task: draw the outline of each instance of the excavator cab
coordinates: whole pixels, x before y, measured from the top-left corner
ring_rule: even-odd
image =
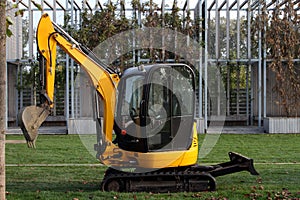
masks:
[[[189,66],[182,64],[158,64],[128,69],[123,75],[118,87],[118,101],[116,109],[114,129],[116,136],[114,143],[117,143],[120,148],[127,151],[142,152],[168,151],[187,150],[191,145],[193,136],[193,132],[195,95],[195,84],[193,71]]]

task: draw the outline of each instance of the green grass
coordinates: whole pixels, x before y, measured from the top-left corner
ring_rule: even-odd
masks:
[[[256,169],[261,174],[258,176],[252,176],[246,172],[242,172],[217,178],[217,191],[213,192],[185,193],[160,194],[144,193],[126,193],[100,192],[99,186],[106,167],[98,166],[46,166],[46,164],[97,164],[98,162],[93,155],[89,153],[81,142],[79,136],[75,135],[40,135],[37,142],[37,149],[28,149],[25,144],[6,144],[6,164],[45,164],[41,167],[33,166],[6,166],[7,191],[8,191],[7,199],[123,199],[215,199],[268,199],[269,196],[272,199],[300,199],[300,154],[299,150],[300,138],[300,134],[278,135],[263,134],[261,135],[222,135],[213,149],[205,158],[199,160],[199,164],[216,163],[223,162],[228,160],[227,151],[233,151],[238,152],[254,159]],[[7,139],[11,140],[16,139],[23,139],[22,136],[8,135]],[[200,135],[200,145],[204,137]]]

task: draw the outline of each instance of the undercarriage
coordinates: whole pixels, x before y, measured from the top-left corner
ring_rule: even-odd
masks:
[[[211,191],[216,190],[216,182],[215,177],[242,171],[248,171],[253,175],[258,175],[258,174],[253,165],[253,160],[237,153],[229,152],[230,161],[227,162],[209,166],[200,166],[196,165],[174,168],[165,168],[143,173],[125,172],[116,169],[110,168],[106,171],[104,178],[101,184],[101,189],[104,191],[131,192],[155,192],[159,193],[168,192],[188,192]]]

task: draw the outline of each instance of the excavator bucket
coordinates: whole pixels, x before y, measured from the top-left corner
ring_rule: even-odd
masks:
[[[24,108],[19,112],[18,118],[20,126],[24,136],[27,141],[27,144],[29,148],[35,148],[35,142],[37,138],[38,134],[38,130],[42,123],[43,123],[50,113],[50,111],[45,107],[33,106],[29,106]]]

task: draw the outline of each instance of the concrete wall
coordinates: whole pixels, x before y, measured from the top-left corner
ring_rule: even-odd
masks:
[[[300,118],[289,118],[275,117],[271,117],[269,118],[265,118],[264,121],[264,126],[265,132],[270,133],[300,133]]]
[[[13,59],[13,60],[22,58],[22,50],[23,52],[22,43],[22,20],[21,16],[19,16],[15,17],[15,13],[16,9],[8,9],[7,14],[7,16],[9,16],[13,22],[13,23],[14,24],[9,27],[13,34],[11,37],[7,37],[6,42],[6,49],[7,49],[6,53],[6,57],[8,60]]]
[[[17,100],[18,96],[16,87],[17,79],[17,65],[11,64],[13,63],[8,63],[7,66],[8,82],[7,80],[8,87],[7,85],[8,92],[7,90],[8,98],[8,120],[9,124],[7,125],[12,126],[10,125],[16,126],[17,108],[18,110]]]

